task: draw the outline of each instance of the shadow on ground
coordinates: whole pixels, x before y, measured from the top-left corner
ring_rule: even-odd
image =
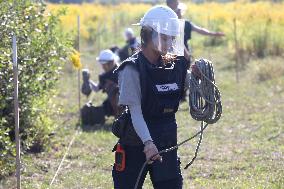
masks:
[[[102,131],[106,131],[111,132],[112,130],[112,122],[110,123],[101,124],[89,125],[81,125],[81,128],[83,132],[89,132]]]

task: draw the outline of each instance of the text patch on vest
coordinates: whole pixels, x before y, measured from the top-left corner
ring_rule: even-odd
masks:
[[[177,84],[178,83],[172,83],[170,84],[156,85],[156,87],[159,93],[160,92],[166,92],[179,90],[179,88]]]

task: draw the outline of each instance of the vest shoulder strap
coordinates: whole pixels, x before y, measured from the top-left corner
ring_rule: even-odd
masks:
[[[139,60],[138,62],[138,53],[135,53],[135,54],[123,61],[114,71],[114,73],[117,73],[125,68],[126,65],[130,65],[134,66],[137,70],[138,71],[139,71],[138,64]]]

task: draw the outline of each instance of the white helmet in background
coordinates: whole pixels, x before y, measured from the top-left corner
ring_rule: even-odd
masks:
[[[179,3],[178,5],[178,9],[180,9],[184,11],[186,11],[188,7],[187,6],[187,5],[183,3]]]
[[[139,25],[143,27],[149,27],[153,29],[156,33],[156,34],[152,36],[152,40],[158,50],[162,52],[162,54],[168,54],[166,53],[182,56],[184,55],[184,20],[180,20],[175,12],[171,8],[162,5],[158,5],[153,7],[147,12],[146,12],[144,16],[140,21]],[[165,49],[165,43],[167,47]]]
[[[134,37],[134,32],[132,28],[126,28],[124,34],[126,38]]]
[[[102,50],[99,55],[100,56],[95,59],[98,61],[101,65],[102,63],[102,65],[107,63],[111,61],[115,61],[116,60],[116,56],[111,50],[107,49],[108,50]]]

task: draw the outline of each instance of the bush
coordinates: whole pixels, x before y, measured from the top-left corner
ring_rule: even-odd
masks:
[[[259,68],[256,79],[258,80],[256,81],[264,81],[277,78],[282,77],[284,76],[284,68],[283,63],[282,61],[278,61],[272,60],[269,64],[265,64],[265,63],[260,65]]]
[[[256,59],[249,62],[248,67],[246,71],[249,78],[247,79],[252,80],[257,83],[275,79],[279,78],[284,77],[284,66],[283,61],[281,57],[266,57],[268,58],[260,59]]]
[[[13,97],[13,87],[12,52],[11,41],[13,32],[17,35],[18,55],[19,83],[20,126],[20,133],[23,150],[36,149],[41,151],[48,140],[48,135],[53,129],[54,125],[50,118],[51,114],[55,112],[56,108],[51,108],[52,105],[50,96],[55,92],[54,87],[59,76],[62,64],[67,55],[70,44],[67,36],[61,32],[59,16],[65,13],[61,11],[56,14],[45,14],[46,6],[41,3],[35,4],[27,0],[19,1],[14,6],[11,0],[0,2],[0,34],[1,38],[0,45],[0,168],[0,178],[12,172],[15,154],[14,145],[14,120]]]

